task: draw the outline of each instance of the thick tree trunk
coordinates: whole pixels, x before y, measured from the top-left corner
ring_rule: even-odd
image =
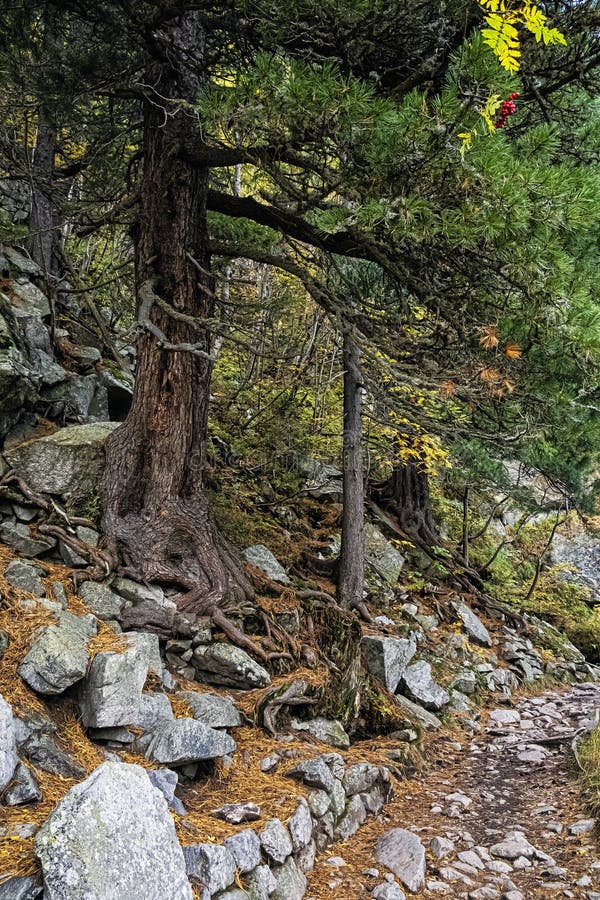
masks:
[[[111,560],[141,579],[179,585],[188,590],[180,605],[192,614],[210,613],[233,597],[238,600],[251,595],[251,587],[234,552],[218,534],[210,516],[202,485],[212,364],[210,332],[197,323],[213,316],[213,281],[210,275],[206,205],[208,173],[179,159],[177,149],[200,134],[191,105],[201,90],[205,39],[197,12],[189,12],[163,26],[154,36],[154,59],[144,79],[149,94],[144,105],[144,168],[140,190],[140,209],[136,240],[136,275],[139,317],[143,329],[139,335],[137,372],[132,406],[125,423],[112,434],[107,445],[103,527]],[[196,350],[163,349],[163,335],[169,345],[193,344]]]
[[[409,461],[396,465],[388,481],[379,488],[379,494],[393,509],[403,530],[423,548],[429,549],[440,544],[440,537],[432,512],[427,471],[417,463]]]
[[[60,237],[58,227],[58,218],[53,198],[56,145],[57,132],[46,111],[42,108],[39,113],[36,143],[33,157],[32,176],[32,196],[29,223],[31,234],[28,243],[28,248],[32,258],[41,268],[49,285],[60,272],[59,253]]]
[[[341,548],[338,573],[338,596],[341,604],[347,608],[359,610],[364,616],[366,609],[363,599],[364,589],[364,530],[365,508],[362,439],[362,385],[360,352],[353,328],[347,325],[344,330],[343,343],[344,388],[343,479],[343,503]]]
[[[445,547],[443,552],[438,549],[445,545],[435,521],[431,505],[428,476],[425,468],[417,462],[407,461],[396,464],[388,481],[373,487],[374,499],[395,514],[402,531],[418,548],[426,553],[431,559],[440,563],[450,570],[454,579],[460,587],[466,590],[479,590],[483,585],[479,574],[460,553]]]

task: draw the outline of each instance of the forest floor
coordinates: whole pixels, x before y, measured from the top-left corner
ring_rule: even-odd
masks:
[[[571,746],[572,736],[585,729],[600,705],[600,685],[591,683],[514,699],[514,705],[483,714],[481,732],[471,738],[441,742],[440,748],[432,747],[435,758],[426,769],[396,786],[396,796],[379,821],[368,824],[349,842],[329,847],[309,876],[308,897],[321,900],[368,898],[387,870],[376,862],[377,837],[394,826],[416,832],[427,850],[427,882],[419,896],[488,900],[568,897],[600,900],[600,848]]]

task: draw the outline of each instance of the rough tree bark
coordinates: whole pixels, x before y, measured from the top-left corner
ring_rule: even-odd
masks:
[[[344,395],[343,404],[344,420],[343,443],[343,502],[341,548],[338,571],[338,596],[341,604],[347,608],[359,610],[365,616],[366,608],[363,600],[364,588],[364,528],[365,506],[362,440],[362,394],[361,357],[353,327],[347,324],[344,328],[343,341]]]
[[[432,512],[427,474],[424,468],[415,462],[407,461],[396,464],[389,479],[375,489],[378,500],[384,503],[394,512],[403,531],[423,549],[430,550],[442,542]]]
[[[251,596],[252,588],[234,551],[218,533],[211,517],[203,487],[208,405],[212,367],[210,331],[199,323],[213,316],[214,297],[206,216],[208,171],[183,161],[176,153],[183,143],[200,139],[197,119],[192,107],[203,84],[205,38],[198,14],[192,11],[169,20],[151,35],[151,57],[144,80],[148,92],[143,106],[144,128],[144,168],[140,188],[140,206],[136,238],[136,277],[140,323],[136,383],[131,409],[125,422],[111,436],[107,444],[103,529],[110,562],[140,579],[178,585],[186,591],[179,596],[179,606],[191,615],[210,614],[221,617],[220,607]],[[165,345],[193,345],[193,349],[164,349]]]
[[[403,533],[413,542],[415,546],[426,553],[431,559],[441,563],[452,570],[452,576],[459,586],[466,590],[479,590],[482,586],[481,576],[460,553],[445,547],[443,555],[438,548],[444,547],[444,543],[435,521],[431,504],[428,475],[426,469],[418,463],[409,460],[395,465],[389,479],[373,488],[372,494],[375,500],[394,514]]]
[[[39,107],[36,140],[32,161],[31,180],[31,209],[29,218],[30,236],[28,242],[28,249],[32,258],[40,267],[44,273],[49,291],[53,286],[52,281],[61,271],[59,247],[60,248],[59,220],[56,208],[55,195],[55,162],[57,147],[57,124],[49,106],[42,102]],[[56,13],[46,9],[43,42],[43,50],[51,52],[57,41]]]

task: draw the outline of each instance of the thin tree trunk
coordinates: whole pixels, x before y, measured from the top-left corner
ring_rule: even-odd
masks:
[[[469,500],[470,489],[468,483],[465,487],[463,495],[463,511],[462,534],[462,554],[464,561],[467,566],[469,565],[469,533],[468,522]]]
[[[363,598],[364,590],[364,529],[365,507],[362,440],[362,393],[361,358],[354,331],[349,325],[344,328],[343,345],[344,391],[343,476],[343,503],[341,548],[338,575],[338,595],[341,604],[350,609],[358,609],[364,616],[366,609]]]
[[[107,444],[103,527],[111,560],[142,579],[180,585],[189,592],[180,597],[180,606],[190,613],[209,614],[229,600],[251,596],[251,586],[244,575],[242,563],[218,533],[211,518],[203,488],[209,394],[212,369],[210,331],[180,318],[211,319],[214,313],[214,285],[211,277],[206,212],[208,173],[181,160],[176,151],[186,140],[201,138],[195,117],[185,105],[194,103],[201,89],[205,38],[198,13],[189,12],[171,20],[154,35],[156,54],[143,80],[152,87],[144,108],[144,169],[140,189],[140,209],[136,239],[136,278],[139,317],[146,326],[138,340],[138,362],[132,407],[126,420],[111,436]],[[169,345],[194,344],[197,350],[164,350],[161,334]],[[164,303],[177,313],[173,317]]]
[[[60,255],[60,225],[56,207],[55,160],[57,149],[57,126],[53,112],[43,103],[39,106],[36,140],[32,161],[31,182],[31,209],[29,218],[30,234],[27,244],[32,258],[40,267],[44,273],[48,288],[53,287],[52,281],[61,272]],[[57,24],[55,18],[56,14],[47,9],[45,16],[45,24],[43,40],[44,49],[51,52],[57,41]]]

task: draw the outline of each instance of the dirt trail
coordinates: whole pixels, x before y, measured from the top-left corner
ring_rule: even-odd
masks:
[[[402,894],[380,888],[388,871],[377,862],[375,850],[378,836],[391,828],[406,828],[418,834],[427,851],[426,884],[417,896],[461,898],[472,900],[520,900],[565,897],[600,900],[600,849],[589,810],[585,805],[570,745],[573,734],[586,727],[600,705],[600,685],[590,683],[517,700],[514,707],[503,707],[483,717],[482,732],[460,746],[448,741],[441,749],[437,767],[403,784],[380,822],[348,843],[330,849],[317,865],[307,896],[317,900],[365,898],[372,896],[393,900]],[[351,865],[335,867],[327,864],[327,859],[337,853]]]

